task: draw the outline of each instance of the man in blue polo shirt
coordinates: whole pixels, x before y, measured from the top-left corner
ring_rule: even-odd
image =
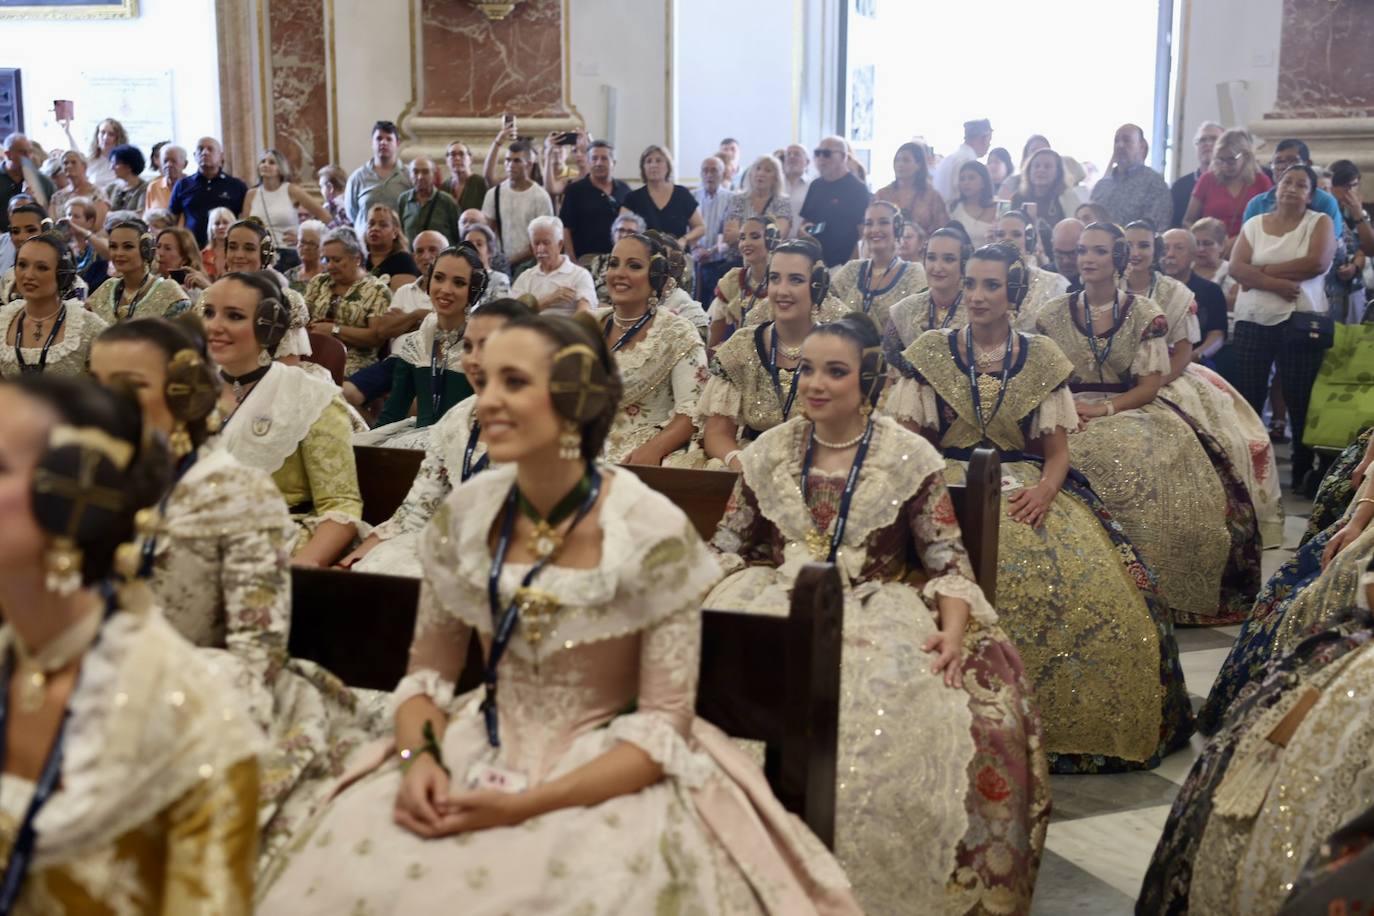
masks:
[[[181,224],[191,231],[202,248],[207,244],[208,214],[217,207],[226,207],[237,215],[241,213],[247,190],[245,183],[223,171],[223,150],[219,141],[211,137],[202,137],[197,144],[195,153],[198,169],[196,173],[181,178],[173,188],[169,206],[170,211],[181,218]]]
[[[1311,165],[1309,149],[1303,141],[1295,139],[1283,139],[1276,145],[1271,163],[1272,175],[1275,187],[1251,199],[1244,210],[1243,221],[1247,221],[1255,216],[1271,212],[1276,208],[1276,194],[1277,184],[1287,170],[1297,165]],[[1311,207],[1331,217],[1336,239],[1340,238],[1343,231],[1343,221],[1340,208],[1335,198],[1329,193],[1318,188],[1314,190]]]

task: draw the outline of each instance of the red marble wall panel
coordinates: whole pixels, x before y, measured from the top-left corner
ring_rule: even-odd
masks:
[[[522,0],[505,19],[491,21],[468,0],[422,0],[422,77],[420,115],[448,117],[491,117],[507,111],[520,115],[566,116],[563,97],[562,0]]]
[[[314,171],[330,161],[324,9],[323,0],[268,0],[268,17],[270,55],[269,70],[273,143],[291,162],[297,181],[307,186],[314,185]]]
[[[1279,81],[1275,117],[1338,117],[1374,115],[1374,20],[1368,0],[1283,0]]]

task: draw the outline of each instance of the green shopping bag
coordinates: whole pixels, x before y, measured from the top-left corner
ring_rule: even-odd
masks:
[[[1312,390],[1303,441],[1310,448],[1344,449],[1360,431],[1374,423],[1374,324],[1345,325],[1336,324],[1334,345],[1327,351]]]

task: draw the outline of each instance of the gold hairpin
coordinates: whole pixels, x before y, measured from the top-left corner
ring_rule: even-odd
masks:
[[[89,426],[77,427],[63,424],[55,427],[50,434],[48,442],[49,448],[57,448],[75,445],[98,452],[105,457],[121,471],[127,468],[134,455],[134,447],[131,443],[118,439],[101,429]]]

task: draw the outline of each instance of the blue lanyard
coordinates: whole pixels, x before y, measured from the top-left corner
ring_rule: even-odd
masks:
[[[44,371],[48,357],[49,351],[65,321],[67,310],[64,302],[59,306],[59,310],[49,334],[41,349],[39,360],[36,366],[30,366],[25,363],[21,347],[23,335],[24,315],[24,309],[20,311],[16,328],[15,356],[22,373],[40,373]]]
[[[489,453],[484,453],[474,465],[472,460],[480,434],[480,421],[474,420],[471,426],[467,443],[465,447],[460,482],[465,482],[478,473],[486,469],[489,462]]]
[[[1097,366],[1100,381],[1105,379],[1103,368],[1108,359],[1115,340],[1115,333],[1121,319],[1122,308],[1119,291],[1115,291],[1112,306],[1112,331],[1099,353],[1099,345],[1091,309],[1085,293],[1082,299],[1083,322],[1088,345]],[[1070,302],[1071,316],[1073,307],[1079,300],[1079,293],[1073,293]],[[1128,293],[1127,305],[1132,300]]]
[[[944,318],[937,327],[943,329],[948,328],[952,321],[962,300],[962,288],[957,293]],[[937,307],[931,291],[928,312],[928,330],[937,328],[936,321]]]
[[[488,581],[488,594],[492,617],[495,627],[484,674],[484,698],[480,707],[483,715],[489,743],[492,748],[500,747],[496,693],[497,687],[497,667],[509,643],[520,615],[519,592],[528,587],[533,580],[554,558],[551,554],[536,562],[524,576],[516,593],[504,612],[500,611],[499,587],[501,574],[512,535],[515,517],[518,513],[518,488],[513,484],[505,503],[503,522]],[[591,484],[586,497],[573,518],[569,532],[581,522],[596,503],[601,489],[601,474],[594,466],[589,471]]]
[[[612,352],[618,352],[639,333],[655,314],[655,309],[650,309],[633,324],[610,348]],[[611,328],[614,323],[614,311],[607,322],[605,333],[606,339],[609,340]]]
[[[834,563],[838,551],[842,543],[852,500],[873,434],[874,424],[870,418],[858,447],[846,481],[837,515],[834,534],[831,538],[826,563]],[[809,475],[812,465],[815,442],[815,428],[813,423],[803,461],[801,486],[804,501],[808,501],[809,512]]]
[[[57,788],[63,763],[65,731],[70,714],[70,703],[61,720],[51,748],[35,787],[33,795],[18,829],[0,885],[0,916],[7,916],[13,910],[32,862],[37,836],[35,825],[36,818]],[[0,772],[6,760],[9,706],[9,691],[13,670],[13,656],[11,652],[0,671]],[[105,603],[103,616],[106,621],[112,616],[116,607],[113,589],[107,584],[101,587]],[[79,687],[82,669],[78,669],[72,693],[73,697]]]
[[[977,383],[976,357],[974,352],[973,331],[971,323],[966,329],[968,372],[971,398],[974,412],[983,440],[987,442],[987,429],[998,413],[1005,397],[1012,363],[1013,342],[1015,331],[1009,332],[1003,362],[1002,374],[997,399],[990,414],[984,419],[981,398]]]
[[[900,257],[894,256],[885,271],[890,271],[894,263],[901,263],[900,269],[887,285],[880,289],[870,289],[867,282],[872,279],[872,263],[871,258],[861,262],[859,270],[858,287],[862,297],[862,308],[865,314],[869,313],[875,298],[888,292],[899,283],[905,272],[908,262],[900,261]]]
[[[770,343],[772,348],[764,365],[769,374],[782,414],[783,422],[788,419],[797,394],[800,373],[798,369],[793,369],[788,393],[784,399],[780,381],[780,371],[778,365],[779,343],[776,322],[771,322],[766,326],[771,332]],[[760,326],[756,334],[756,348],[761,351],[761,341],[765,326]]]

